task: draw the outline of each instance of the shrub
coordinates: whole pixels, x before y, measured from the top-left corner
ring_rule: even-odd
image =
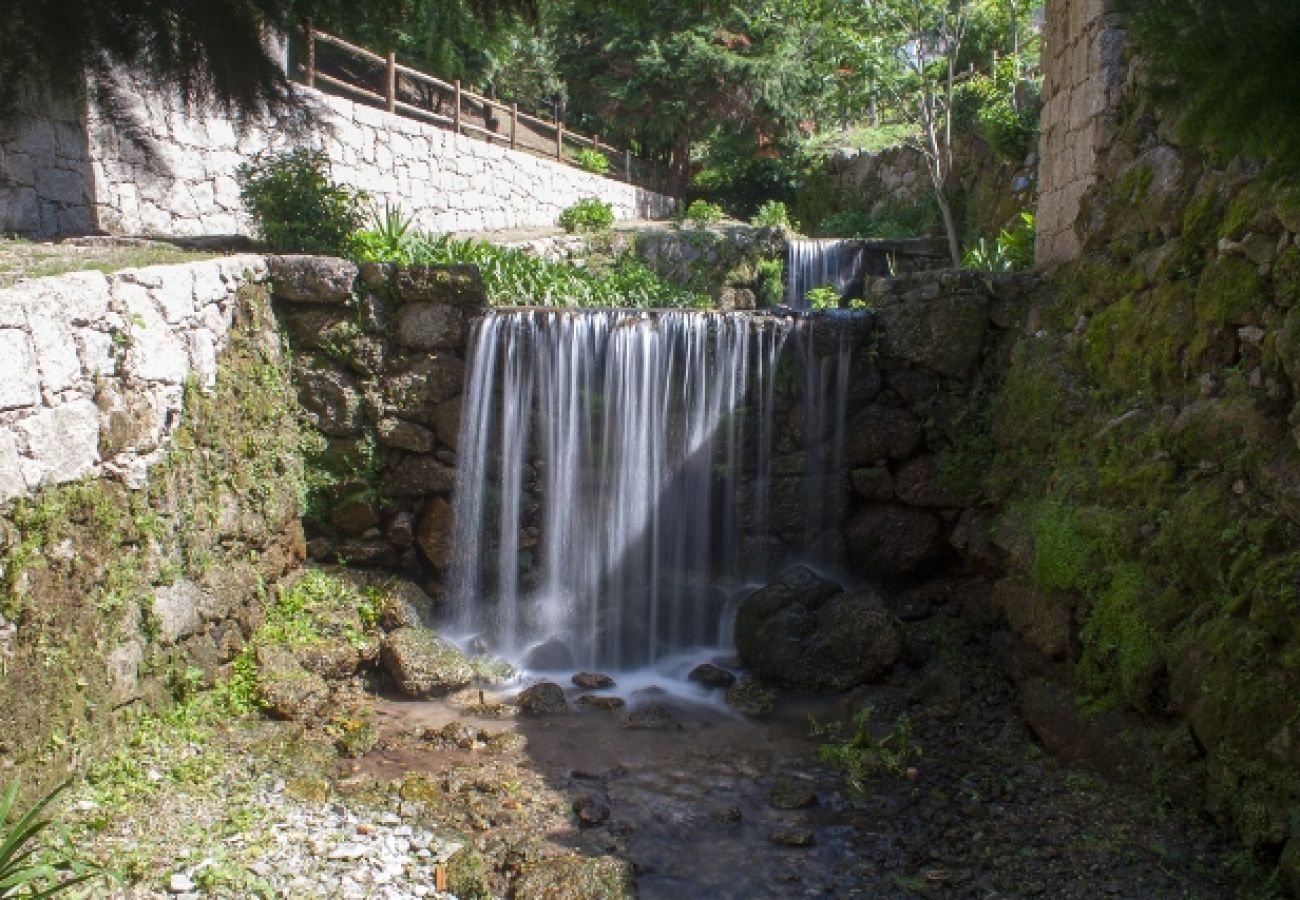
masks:
[[[299,148],[288,152],[258,156],[253,162],[241,165],[237,171],[243,203],[254,219],[261,238],[273,251],[287,252],[340,253],[345,250],[349,237],[362,225],[364,193],[334,184],[328,177],[328,161],[323,152]]]
[[[814,310],[826,310],[839,308],[841,299],[840,293],[832,287],[826,286],[812,289],[806,293],[805,297],[810,308]]]
[[[705,228],[722,220],[725,216],[723,209],[717,204],[697,199],[690,204],[684,213],[684,219],[690,222],[698,228]]]
[[[984,271],[1023,271],[1032,268],[1034,262],[1035,244],[1035,219],[1032,212],[1020,212],[1019,223],[1010,229],[1003,229],[992,244],[981,238],[975,247],[968,249],[962,261],[964,267]]]
[[[54,823],[42,814],[67,786],[66,781],[17,817],[12,825],[6,826],[14,812],[20,784],[15,780],[0,799],[0,898],[26,896],[47,898],[104,874],[99,867],[76,859],[64,835],[65,847],[58,849],[40,846],[37,841],[43,832],[54,827]]]
[[[762,205],[749,223],[755,227],[765,227],[780,228],[784,230],[793,230],[789,216],[788,210],[785,203],[775,200],[769,200]]]
[[[585,198],[563,210],[559,218],[559,224],[569,233],[585,231],[601,231],[611,226],[614,220],[612,208],[609,204],[594,198]]]
[[[780,259],[762,259],[757,263],[758,279],[758,287],[757,294],[760,305],[768,307],[780,305],[784,299],[785,291],[784,262]]]
[[[591,148],[582,148],[577,155],[577,161],[580,167],[589,172],[600,175],[606,175],[610,169],[610,162],[607,156],[601,151]]]
[[[348,255],[355,258],[390,261],[408,264],[412,237],[410,230],[412,219],[404,213],[400,206],[389,204],[386,200],[382,214],[377,209],[372,209],[369,229],[353,233],[348,240]]]

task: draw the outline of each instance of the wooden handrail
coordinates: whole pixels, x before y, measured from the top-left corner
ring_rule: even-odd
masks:
[[[501,141],[513,149],[538,150],[524,146],[519,139],[519,122],[555,132],[553,158],[574,165],[573,160],[565,156],[565,142],[622,159],[623,178],[630,184],[633,179],[633,155],[630,147],[620,148],[602,142],[598,134],[590,137],[568,129],[561,118],[549,119],[520,110],[517,103],[507,103],[466,90],[459,80],[448,82],[399,62],[394,51],[381,55],[331,34],[315,29],[311,18],[304,22],[305,46],[304,62],[299,67],[306,87],[322,85],[337,89],[372,102],[391,113],[398,113],[448,127],[457,133],[479,135],[489,141]],[[383,68],[382,93],[321,72],[317,60],[317,42],[337,48]],[[453,95],[451,116],[403,101],[399,95],[399,75]],[[509,117],[509,132],[505,133],[464,120],[463,114],[466,102],[506,113]]]

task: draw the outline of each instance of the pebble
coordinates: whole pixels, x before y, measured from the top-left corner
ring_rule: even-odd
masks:
[[[173,873],[169,881],[168,889],[170,893],[177,894],[185,894],[194,891],[196,885],[190,877],[182,872]]]

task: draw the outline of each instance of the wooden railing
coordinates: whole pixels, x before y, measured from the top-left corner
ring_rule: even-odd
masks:
[[[445,81],[398,62],[394,51],[384,56],[315,29],[309,21],[304,29],[305,47],[302,62],[297,66],[307,87],[336,90],[398,114],[446,127],[458,134],[470,135],[580,167],[572,148],[587,148],[601,154],[611,163],[606,175],[648,187],[662,188],[663,176],[653,165],[634,156],[630,148],[620,148],[601,142],[599,135],[589,136],[567,129],[561,119],[551,120],[521,111],[517,103],[507,103],[466,90],[459,80]],[[327,45],[379,69],[382,90],[322,71],[318,59],[318,45]],[[403,80],[426,90],[427,106],[412,103],[403,97]],[[508,128],[503,132],[496,129],[497,119],[490,111],[499,111],[507,117]],[[483,111],[481,124],[467,120],[474,105]],[[440,97],[449,98],[449,109],[444,109]],[[521,135],[520,122],[529,126]],[[544,134],[553,134],[553,140],[543,139]],[[537,145],[544,140],[546,148]]]

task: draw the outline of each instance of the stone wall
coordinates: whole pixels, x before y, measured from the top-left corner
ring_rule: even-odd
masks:
[[[71,102],[62,103],[43,97],[26,99],[16,117],[0,126],[0,233],[17,232],[42,236],[85,233],[94,230],[93,192],[83,110],[79,104]]]
[[[225,346],[239,288],[266,281],[266,260],[255,256],[236,256],[194,264],[126,270],[109,276],[89,271],[33,280],[0,292],[0,502],[87,476],[112,475],[138,486],[180,423],[184,386],[190,380],[207,389],[215,382],[218,358]]]
[[[185,108],[177,97],[123,75],[111,117],[92,102],[84,129],[77,129],[74,118],[19,120],[16,135],[0,138],[0,174],[21,188],[0,227],[22,233],[47,236],[95,230],[118,234],[170,237],[250,234],[251,224],[241,207],[235,170],[261,152],[308,145],[327,152],[334,180],[366,191],[377,205],[393,202],[414,216],[417,227],[442,233],[555,225],[560,212],[581,198],[596,197],[610,203],[617,219],[665,217],[673,202],[664,196],[550,160],[512,150],[309,89],[298,88],[311,116],[240,124],[217,112],[201,116]],[[29,174],[33,160],[57,157],[57,168],[42,167],[39,180]],[[88,216],[84,199],[77,206],[77,196],[90,196]]]
[[[0,767],[16,767],[46,785],[68,766],[112,745],[129,708],[165,705],[174,695],[219,677],[261,621],[267,589],[296,567],[304,552],[298,509],[303,485],[296,410],[265,284],[267,265],[260,257],[234,257],[197,264],[129,270],[110,276],[89,272],[36,280],[0,293],[0,623]]]
[[[1084,194],[1100,175],[1099,159],[1115,132],[1116,102],[1126,80],[1125,36],[1108,0],[1047,0],[1046,27],[1043,39],[1043,104],[1041,123],[1036,257],[1039,265],[1051,265],[1079,257],[1081,245],[1075,225]]]

